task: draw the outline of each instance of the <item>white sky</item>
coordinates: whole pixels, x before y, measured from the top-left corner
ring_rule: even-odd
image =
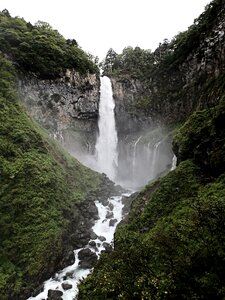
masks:
[[[65,38],[74,38],[83,49],[99,57],[104,58],[109,48],[113,48],[116,52],[121,53],[123,48],[127,46],[140,46],[141,48],[154,50],[164,38],[168,38],[169,40],[179,32],[186,30],[201,13],[206,5],[212,1],[208,0],[110,0],[34,0],[0,0],[0,10],[8,9],[11,15],[23,17],[27,21],[34,23],[39,20],[48,22],[53,28],[58,30]]]

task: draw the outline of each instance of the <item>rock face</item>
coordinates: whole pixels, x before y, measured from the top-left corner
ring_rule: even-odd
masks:
[[[21,74],[18,77],[18,82],[19,92],[26,108],[30,115],[39,123],[50,132],[51,135],[62,143],[70,152],[74,151],[80,153],[84,151],[92,151],[95,142],[97,131],[97,124],[99,100],[99,90],[100,84],[99,75],[93,74],[81,75],[73,70],[67,70],[64,76],[59,79],[53,80],[41,80],[31,76],[25,76]]]
[[[123,137],[132,133],[138,132],[142,131],[147,128],[151,126],[151,119],[145,115],[142,111],[137,110],[136,105],[139,99],[145,96],[145,88],[143,84],[140,80],[136,79],[129,78],[125,79],[119,78],[111,78],[112,85],[113,91],[113,95],[115,103],[115,116],[117,128],[119,139]]]

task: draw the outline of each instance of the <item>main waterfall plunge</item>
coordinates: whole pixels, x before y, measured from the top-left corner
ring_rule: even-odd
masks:
[[[105,76],[101,78],[100,100],[99,109],[99,120],[98,125],[99,129],[99,133],[96,144],[96,166],[97,170],[108,175],[111,180],[116,180],[116,175],[118,160],[117,144],[118,140],[117,135],[115,120],[114,111],[115,104],[114,103],[112,89],[110,79]]]
[[[85,165],[101,173],[105,173],[112,181],[128,189],[133,190],[139,189],[155,178],[167,169],[169,170],[172,165],[173,154],[171,148],[171,142],[168,138],[168,132],[163,132],[162,128],[146,128],[143,132],[134,127],[127,136],[117,136],[117,132],[121,133],[121,128],[117,128],[114,110],[115,106],[111,82],[109,78],[105,76],[101,77],[100,98],[99,108],[98,131],[97,137],[95,145],[91,144],[86,139],[84,144],[77,147],[77,143],[63,143],[65,147],[68,151]]]

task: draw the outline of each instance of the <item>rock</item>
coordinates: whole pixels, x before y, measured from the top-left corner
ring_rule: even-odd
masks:
[[[113,227],[118,220],[116,219],[111,219],[109,222],[109,226]]]
[[[79,265],[80,267],[85,269],[86,268],[92,268],[94,264],[97,260],[97,256],[96,253],[92,252],[89,248],[87,248],[80,250],[78,253],[78,257],[80,260]]]
[[[98,237],[101,242],[103,242],[107,239],[103,236],[100,236]]]
[[[90,238],[93,240],[94,240],[98,238],[97,234],[92,231],[90,234]]]
[[[106,252],[111,252],[112,251],[112,247],[109,243],[105,242],[103,243],[103,247],[104,247]]]
[[[108,206],[109,204],[109,200],[108,199],[104,199],[100,202],[104,205],[102,206]]]
[[[114,207],[114,206],[110,201],[108,207],[110,208],[108,209],[112,211]]]
[[[51,288],[48,292],[48,296],[47,300],[62,300],[63,292],[58,290],[51,290]]]
[[[109,219],[113,218],[114,216],[113,212],[109,211],[107,211],[106,218]]]
[[[92,241],[89,242],[89,245],[92,247],[96,247],[96,242],[92,240]]]
[[[68,255],[66,256],[64,260],[66,261],[64,262],[68,265],[71,265],[75,263],[75,259],[74,252],[73,251],[69,251]]]
[[[67,272],[65,276],[64,275],[63,280],[67,280],[69,278],[73,278],[74,277],[74,273],[72,270],[71,272]]]
[[[64,282],[62,283],[62,287],[64,290],[68,290],[72,288],[72,284],[71,284]]]

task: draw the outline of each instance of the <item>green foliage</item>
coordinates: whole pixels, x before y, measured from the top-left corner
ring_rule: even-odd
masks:
[[[0,167],[0,250],[0,289],[1,299],[17,299],[17,296],[23,294],[45,279],[50,269],[54,268],[63,253],[65,242],[65,236],[70,233],[70,225],[74,218],[79,212],[76,205],[82,201],[86,201],[95,194],[101,181],[100,175],[86,168],[63,151],[59,145],[49,139],[36,124],[32,122],[19,104],[14,88],[13,66],[0,54]]]
[[[207,173],[212,175],[217,176],[225,171],[225,124],[223,120],[225,119],[225,98],[224,96],[220,99],[220,103],[215,107],[195,112],[177,132],[173,141],[175,151],[179,161],[187,159],[194,159],[196,163],[200,165]]]
[[[144,50],[139,47],[131,48],[133,47],[127,47],[123,49],[122,54],[117,54],[113,49],[109,49],[108,53],[107,53],[106,57],[101,64],[101,66],[105,75],[114,76],[123,76],[127,74],[134,78],[138,78],[143,75],[143,71],[149,67],[152,62],[152,56],[150,50]]]
[[[33,72],[42,78],[55,78],[61,76],[66,69],[71,69],[73,68],[79,72],[84,73],[90,72],[93,73],[98,72],[97,66],[90,60],[88,55],[80,48],[75,40],[67,40],[62,36],[47,23],[45,22],[38,21],[34,26],[22,19],[17,17],[13,18],[6,14],[2,13],[0,16],[0,51],[1,51],[9,56],[16,66],[25,71]]]

